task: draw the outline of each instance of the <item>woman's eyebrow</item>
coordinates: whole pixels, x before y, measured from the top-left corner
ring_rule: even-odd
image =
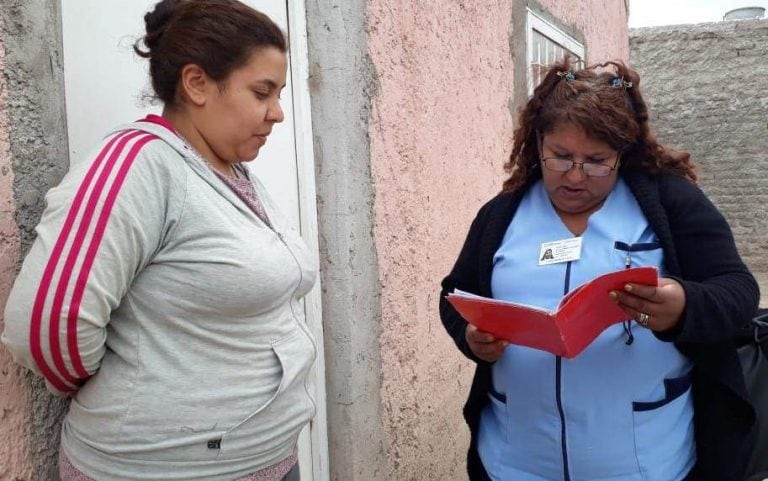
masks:
[[[268,88],[275,89],[282,89],[286,87],[286,83],[281,86],[277,86],[279,85],[274,81],[270,79],[262,79],[256,81],[256,84],[265,84],[270,87]]]
[[[586,155],[589,157],[608,156],[614,155],[614,151],[599,150]],[[544,142],[544,146],[549,148],[549,149],[568,153],[572,152],[570,150],[554,143],[547,145],[547,142]]]

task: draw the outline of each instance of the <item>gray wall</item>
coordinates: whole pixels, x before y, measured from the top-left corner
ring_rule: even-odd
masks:
[[[763,307],[768,305],[768,176],[768,19],[635,29],[630,31],[630,60],[641,75],[641,87],[649,107],[660,140],[664,143],[689,152],[699,167],[699,184],[726,216],[734,232],[740,253],[761,284]]]
[[[61,32],[59,2],[55,0],[0,0],[0,31],[6,52],[6,64],[2,73],[8,89],[9,138],[14,178],[14,200],[17,207],[16,221],[21,235],[22,255],[26,254],[34,237],[34,230],[42,211],[44,194],[61,179],[69,166],[65,116]],[[33,467],[32,481],[52,481],[57,479],[57,459],[60,425],[66,402],[51,395],[45,389],[41,378],[29,373],[28,380],[31,385],[30,430],[28,451]]]
[[[316,0],[307,2],[307,24],[317,187],[320,252],[327,388],[327,401],[331,479],[335,481],[362,481],[387,480],[387,458],[381,395],[381,361],[379,339],[381,328],[381,287],[373,235],[374,221],[374,191],[371,179],[369,125],[371,102],[377,87],[375,73],[367,53],[366,16],[367,0]]]

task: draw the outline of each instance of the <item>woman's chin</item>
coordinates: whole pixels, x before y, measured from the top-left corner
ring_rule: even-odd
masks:
[[[257,146],[259,147],[252,148],[249,152],[249,160],[253,160],[257,158],[259,154],[262,147],[263,146]]]
[[[569,199],[559,199],[553,203],[556,209],[557,210],[563,213],[571,215],[576,215],[593,212],[599,204],[584,202],[583,200]]]
[[[259,148],[255,149],[252,149],[242,153],[236,157],[239,158],[233,162],[237,163],[248,162],[252,161],[256,159],[259,153],[260,149]]]

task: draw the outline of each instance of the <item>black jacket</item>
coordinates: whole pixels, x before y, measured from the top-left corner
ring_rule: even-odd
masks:
[[[664,252],[664,266],[668,274],[682,283],[686,296],[686,307],[679,324],[671,331],[656,334],[659,339],[671,342],[694,363],[693,390],[695,436],[698,461],[692,478],[710,481],[741,481],[754,437],[755,412],[746,395],[745,386],[733,338],[739,328],[747,324],[757,308],[760,294],[757,283],[738,255],[730,228],[724,218],[697,186],[681,177],[669,175],[654,176],[634,171],[626,171],[622,175],[660,241]],[[471,481],[486,481],[488,477],[475,449],[479,414],[486,403],[491,381],[491,365],[475,357],[468,347],[465,337],[466,322],[444,298],[455,288],[491,297],[492,259],[529,184],[515,192],[501,193],[482,207],[472,224],[461,252],[451,273],[443,280],[440,301],[440,314],[445,327],[463,353],[478,364],[464,413],[472,438],[468,458],[468,470]]]

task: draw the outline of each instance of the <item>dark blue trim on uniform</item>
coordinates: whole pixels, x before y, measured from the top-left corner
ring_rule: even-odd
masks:
[[[664,379],[665,395],[663,399],[651,402],[633,402],[633,410],[636,412],[648,411],[660,408],[661,407],[672,402],[688,391],[691,386],[692,380],[692,372],[689,371],[688,373],[681,377],[669,379]]]
[[[498,392],[491,388],[489,391],[489,394],[498,401],[502,403],[506,404],[507,399],[506,395]]]
[[[615,249],[624,251],[629,252],[648,251],[649,250],[660,249],[661,245],[659,241],[648,243],[637,243],[629,245],[629,244],[620,241],[616,241],[614,245]]]
[[[569,467],[568,462],[567,435],[564,410],[562,403],[562,358],[558,355],[556,358],[556,401],[561,423],[561,445],[563,464],[564,481],[570,481]],[[564,295],[568,293],[570,289],[570,282],[572,262],[568,261],[566,268],[564,287]]]

